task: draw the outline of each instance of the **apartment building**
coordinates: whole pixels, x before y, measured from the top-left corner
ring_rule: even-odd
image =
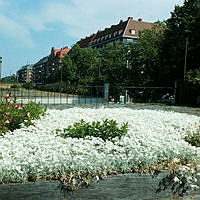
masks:
[[[33,64],[29,64],[27,65],[26,65],[22,67],[18,70],[16,74],[17,78],[17,81],[20,83],[31,83],[33,80]]]
[[[119,41],[124,42],[133,42],[131,43],[137,42],[137,40],[139,36],[139,32],[145,29],[150,29],[152,28],[154,24],[153,23],[145,22],[142,19],[134,20],[133,17],[127,17],[129,18],[125,21],[121,20],[118,24],[112,26],[101,31],[100,30],[93,34],[77,42],[81,48],[89,47],[96,48],[101,48],[107,44],[110,43],[114,43]]]
[[[33,68],[32,73],[33,71],[33,83],[40,84],[44,84],[46,79],[46,69],[48,60],[48,56],[44,57],[41,59],[35,64],[34,64],[32,68]]]

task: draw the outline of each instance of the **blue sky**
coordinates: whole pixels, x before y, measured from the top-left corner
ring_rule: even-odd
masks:
[[[125,20],[131,15],[134,19],[142,18],[144,21],[153,22],[159,20],[165,20],[170,17],[170,12],[173,11],[175,5],[182,5],[184,0],[0,0],[0,54],[3,58],[3,66],[2,77],[15,73],[20,67],[29,63],[33,64],[43,57],[49,55],[52,47],[59,48],[66,46],[70,47],[80,39],[97,31],[118,23],[120,19]]]

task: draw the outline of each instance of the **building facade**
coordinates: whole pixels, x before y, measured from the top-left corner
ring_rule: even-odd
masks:
[[[29,83],[33,82],[33,65],[31,64],[27,64],[29,65],[26,65],[22,67],[18,70],[16,74],[17,78],[17,81],[20,83]]]
[[[53,47],[52,46],[51,53],[48,57],[48,60],[46,66],[46,77],[47,77],[51,74],[60,69],[58,68],[61,66],[62,58],[64,58],[65,55],[69,53],[70,49],[71,48],[65,47],[58,49],[56,49]]]
[[[41,59],[35,64],[33,65],[32,70],[33,78],[32,82],[38,84],[44,84],[46,79],[46,69],[48,60],[48,56],[45,57]]]
[[[97,33],[91,35],[77,42],[81,48],[89,47],[96,48],[101,48],[105,46],[106,44],[111,43],[115,44],[114,43],[119,41],[124,42],[129,42],[136,43],[139,36],[139,32],[145,29],[150,29],[152,28],[154,24],[153,23],[145,22],[142,19],[134,20],[133,17],[127,17],[129,18],[125,21],[120,20],[120,22],[116,25],[112,25],[112,26],[101,31],[97,31]]]
[[[56,49],[53,47],[49,56],[44,57],[41,59],[36,63],[32,65],[26,65],[22,67],[16,72],[17,80],[20,83],[32,83],[40,85],[41,84],[45,84],[47,79],[49,75],[53,73],[57,70],[59,70],[59,66],[61,66],[62,59],[70,50],[71,49],[67,47],[59,48],[61,49]]]

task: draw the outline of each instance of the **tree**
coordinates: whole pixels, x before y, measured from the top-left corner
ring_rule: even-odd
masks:
[[[17,82],[17,78],[15,74],[13,74],[13,75],[5,77],[1,79],[1,82],[16,83]]]
[[[171,18],[166,21],[167,28],[164,34],[164,38],[163,42],[161,59],[162,61],[163,68],[166,73],[166,81],[173,85],[175,80],[179,79],[183,79],[184,69],[185,55],[186,43],[186,39],[188,36],[189,43],[188,47],[187,62],[187,71],[191,69],[199,69],[200,58],[199,54],[200,50],[200,37],[199,39],[200,31],[200,22],[199,24],[200,16],[200,0],[185,0],[184,5],[182,6],[176,6],[174,10],[171,14]]]
[[[184,99],[185,103],[192,105],[200,105],[200,73],[200,69],[191,69],[193,70],[189,70],[186,75],[185,88],[184,86],[185,92]]]
[[[113,44],[109,44],[99,50],[100,52],[100,78],[101,82],[107,82],[114,86],[119,85],[127,85],[131,84],[129,82],[127,60],[128,47],[126,44],[122,43],[117,43]]]
[[[93,49],[89,47],[90,48],[80,48],[79,45],[75,45],[70,51],[68,55],[67,54],[63,60],[63,75],[65,78],[66,81],[67,79],[71,83],[75,85],[83,84],[86,85],[94,82],[96,75],[97,77],[98,71],[98,67],[99,63],[98,56],[98,50]]]
[[[160,51],[162,43],[165,26],[163,23],[157,21],[151,30],[145,30],[141,32],[139,36],[138,43],[130,45],[130,53],[131,71],[131,75],[133,78],[133,85],[140,86],[158,86],[163,85],[161,75],[162,71],[160,61]]]
[[[61,69],[62,71],[63,81],[68,83],[69,84],[73,85],[76,81],[76,73],[77,69],[75,65],[72,61],[71,57],[70,57],[68,53],[62,60],[61,65],[62,69],[60,67],[60,72],[61,74]]]

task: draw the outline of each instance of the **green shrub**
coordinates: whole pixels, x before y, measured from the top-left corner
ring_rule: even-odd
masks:
[[[8,131],[13,131],[16,129],[20,128],[22,126],[22,122],[25,126],[28,126],[32,124],[32,120],[41,118],[39,117],[44,114],[46,108],[45,107],[41,107],[39,104],[33,103],[29,103],[28,105],[18,104],[17,104],[13,102],[0,102],[0,135]]]
[[[64,133],[60,134],[60,136],[65,138],[69,137],[76,138],[83,138],[87,136],[90,136],[102,138],[104,141],[108,140],[112,141],[115,138],[120,138],[127,133],[128,127],[128,123],[123,123],[120,128],[115,120],[111,120],[105,119],[104,121],[100,122],[98,121],[90,123],[86,122],[83,120],[82,120],[79,122],[74,123],[74,125],[70,125],[68,128],[64,129]]]
[[[185,140],[186,141],[192,145],[193,146],[200,147],[200,126],[199,126],[196,132],[193,133],[189,135],[184,138]]]

